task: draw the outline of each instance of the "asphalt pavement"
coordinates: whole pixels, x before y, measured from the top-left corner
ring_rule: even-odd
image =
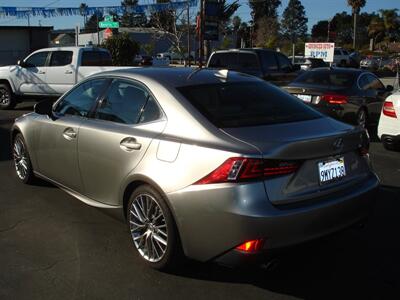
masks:
[[[44,182],[34,186],[23,185],[17,180],[10,155],[9,130],[15,117],[32,110],[32,101],[18,106],[16,111],[0,111],[0,299],[219,299],[400,299],[400,244],[399,240],[400,218],[400,152],[390,152],[385,150],[375,137],[371,145],[371,157],[374,167],[382,182],[376,206],[366,226],[362,228],[352,228],[287,252],[280,257],[280,263],[273,268],[232,269],[209,263],[189,262],[177,271],[168,273],[152,270],[143,265],[135,253],[125,224],[100,210],[87,206],[59,189]]]

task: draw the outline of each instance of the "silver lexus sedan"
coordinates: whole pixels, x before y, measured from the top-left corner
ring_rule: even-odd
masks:
[[[38,177],[49,181],[89,205],[119,212],[126,218],[135,251],[148,265],[159,269],[175,266],[184,256],[201,261],[215,261],[227,264],[245,263],[257,257],[264,257],[276,250],[317,238],[345,228],[366,218],[372,205],[379,182],[377,176],[371,171],[368,154],[369,141],[365,131],[322,115],[287,93],[278,88],[252,76],[224,70],[177,68],[137,68],[102,73],[91,77],[80,83],[55,102],[44,101],[37,104],[34,112],[17,119],[12,130],[12,141],[16,172],[21,182],[31,183]]]

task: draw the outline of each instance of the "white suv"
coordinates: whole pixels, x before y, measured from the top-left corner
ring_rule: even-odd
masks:
[[[349,65],[350,65],[350,55],[348,51],[342,48],[335,48],[334,51],[334,63],[336,66],[345,67]]]
[[[387,98],[384,103],[382,110],[378,127],[378,136],[382,142],[385,148],[391,150],[400,150],[400,90]]]

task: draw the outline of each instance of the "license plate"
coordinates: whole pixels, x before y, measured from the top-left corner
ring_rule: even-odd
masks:
[[[309,103],[311,102],[312,98],[312,96],[310,95],[296,94],[298,95],[294,95],[303,101]]]
[[[344,157],[343,157],[336,159],[327,161],[319,162],[318,165],[319,176],[320,180],[320,184],[328,183],[334,181],[338,180],[346,176],[346,172],[344,160]]]

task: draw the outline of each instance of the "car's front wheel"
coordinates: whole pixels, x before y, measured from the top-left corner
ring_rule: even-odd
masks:
[[[28,184],[33,182],[35,177],[34,176],[33,170],[30,158],[26,144],[22,134],[18,133],[15,137],[13,141],[13,148],[12,148],[14,163],[16,171],[18,177],[23,183]]]
[[[175,223],[172,215],[165,201],[158,191],[148,185],[142,185],[135,190],[131,196],[127,208],[127,220],[134,246],[142,259],[151,267],[157,269],[164,269],[176,266],[180,259],[181,253],[179,239]]]
[[[0,110],[3,110],[12,109],[16,106],[16,102],[13,94],[10,88],[7,84],[0,84]]]

